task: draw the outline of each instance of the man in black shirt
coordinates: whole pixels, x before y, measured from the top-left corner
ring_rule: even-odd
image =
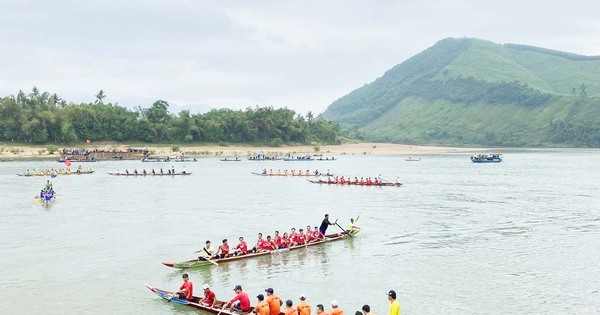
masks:
[[[326,234],[326,231],[329,225],[333,225],[337,223],[337,219],[334,223],[331,223],[329,220],[329,215],[327,214],[325,214],[325,217],[321,224],[320,229],[319,227],[320,232],[324,235]]]

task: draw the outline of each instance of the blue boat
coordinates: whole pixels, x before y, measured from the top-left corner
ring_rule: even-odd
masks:
[[[471,161],[474,163],[498,163],[502,162],[503,158],[502,160],[501,154],[477,154],[473,156],[471,156]]]

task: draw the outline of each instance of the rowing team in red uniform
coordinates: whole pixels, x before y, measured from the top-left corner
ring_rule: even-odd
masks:
[[[331,184],[335,183],[336,184],[345,184],[366,185],[378,185],[384,182],[377,177],[375,177],[372,181],[371,177],[367,177],[366,181],[362,176],[360,180],[356,177],[352,180],[349,176],[347,180],[344,176],[339,177],[335,176],[334,180],[330,177],[327,178],[327,183]]]
[[[275,231],[274,236],[268,235],[265,240],[262,233],[258,233],[258,239],[254,248],[248,249],[248,245],[243,237],[239,237],[239,242],[234,248],[232,253],[227,239],[223,240],[221,245],[215,251],[211,246],[211,242],[207,240],[204,247],[195,253],[200,253],[199,260],[220,259],[235,256],[244,255],[250,253],[265,252],[282,249],[286,249],[295,246],[300,246],[326,239],[324,235],[315,225],[314,229],[307,225],[306,232],[302,228],[297,233],[295,228],[292,228],[289,234],[286,232],[280,235],[279,231]]]

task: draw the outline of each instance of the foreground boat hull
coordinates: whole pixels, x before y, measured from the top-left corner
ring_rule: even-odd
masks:
[[[216,300],[215,307],[210,307],[202,304],[200,297],[194,296],[191,300],[181,299],[173,297],[174,292],[167,291],[155,288],[147,284],[146,287],[151,291],[161,298],[169,302],[184,305],[200,310],[213,314],[233,315],[248,314],[251,312],[241,312],[243,313],[229,311],[228,309],[221,309],[225,302]]]
[[[315,242],[309,243],[305,245],[294,246],[289,248],[270,251],[264,252],[253,253],[249,253],[245,255],[236,256],[220,259],[212,259],[212,261],[218,263],[218,264],[257,257],[268,255],[285,252],[322,244],[329,242],[341,240],[347,238],[351,238],[359,232],[356,232],[349,236],[345,234],[340,235],[336,234],[332,234],[326,235],[324,240],[322,240]],[[212,263],[207,261],[201,261],[197,259],[177,263],[167,262],[163,262],[163,265],[169,267],[182,269],[187,268],[192,268],[205,266],[212,265]]]

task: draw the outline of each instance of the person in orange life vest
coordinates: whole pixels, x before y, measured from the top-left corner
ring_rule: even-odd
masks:
[[[322,304],[318,304],[316,307],[316,314],[319,315],[329,315],[329,313],[325,311],[324,310],[324,306]]]
[[[311,315],[311,308],[310,304],[306,301],[306,297],[304,293],[299,296],[300,301],[297,307],[298,315]]]
[[[343,310],[339,307],[339,302],[338,304],[337,300],[333,300],[331,303],[332,307],[331,315],[344,315],[344,314]]]
[[[244,255],[248,253],[247,243],[246,242],[243,237],[239,237],[239,243],[236,247],[236,249],[234,253],[236,256],[240,255]]]
[[[275,231],[274,237],[275,245],[276,243],[276,248],[280,248],[281,246],[282,237],[280,236],[279,231]]]
[[[193,285],[191,281],[190,282],[189,277],[187,273],[184,273],[182,277],[184,282],[183,283],[175,294],[175,298],[176,297],[180,299],[192,300],[193,298]]]
[[[215,303],[216,297],[214,292],[210,290],[210,288],[208,284],[204,284],[203,286],[204,294],[204,298],[202,301],[203,304],[210,307],[213,307],[214,303]]]
[[[228,257],[229,255],[229,250],[230,250],[229,246],[227,242],[227,239],[223,239],[222,243],[223,244],[219,246],[217,252],[219,253],[213,257],[216,259],[219,259]]]
[[[287,300],[286,303],[286,308],[284,312],[285,315],[299,315],[297,309],[293,308],[293,303],[291,300]]]
[[[243,312],[248,312],[251,310],[250,301],[247,293],[243,291],[241,285],[236,285],[234,289],[236,296],[229,301],[224,307],[225,307],[229,304],[231,304],[230,310],[232,311]],[[237,301],[239,301],[238,303],[232,304]]]
[[[280,309],[283,303],[279,297],[274,294],[274,290],[271,288],[267,288],[265,291],[267,294],[266,302],[268,303],[270,312],[270,315],[279,315],[281,309]]]
[[[287,232],[284,232],[283,237],[282,236],[281,242],[280,249],[288,248],[289,247],[291,242]]]
[[[258,233],[258,237],[256,245],[252,248],[252,251],[255,252],[259,252],[263,250],[264,249],[265,241],[263,238],[263,237],[262,233]]]
[[[270,315],[269,305],[265,300],[264,302],[264,298],[263,294],[259,294],[257,297],[258,301],[258,303],[255,307],[253,311],[255,314],[260,315]]]

